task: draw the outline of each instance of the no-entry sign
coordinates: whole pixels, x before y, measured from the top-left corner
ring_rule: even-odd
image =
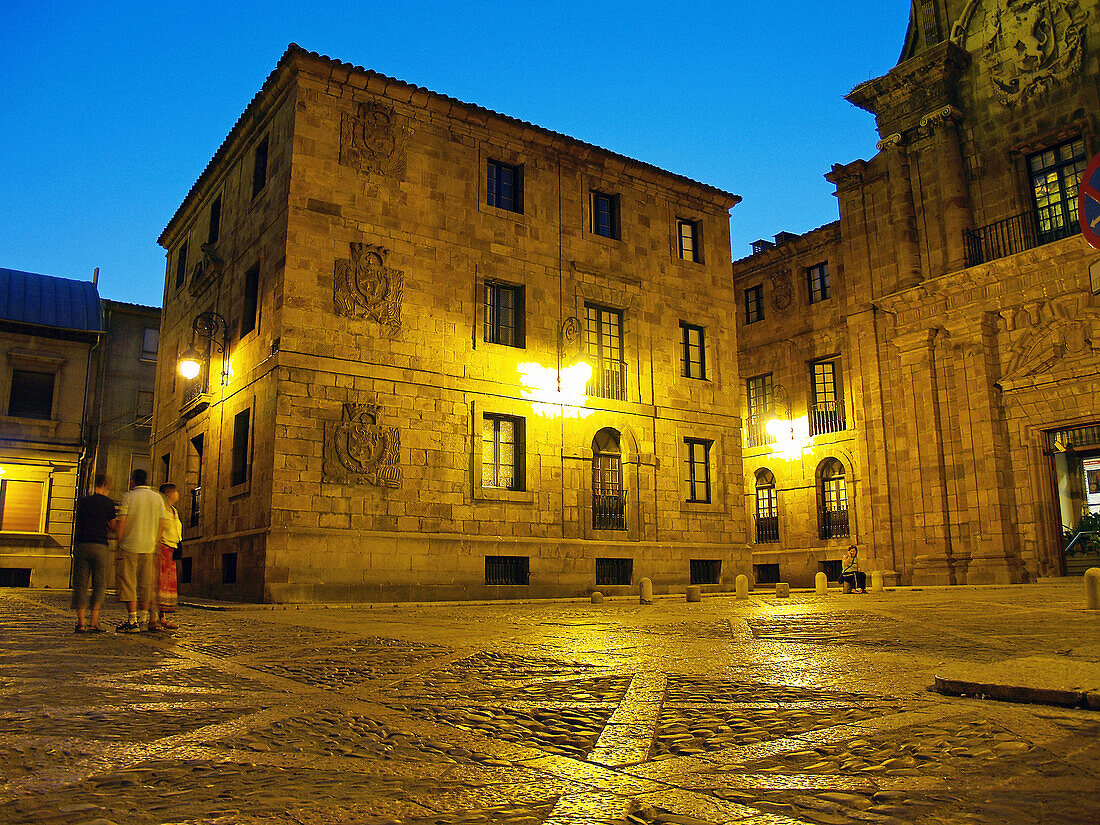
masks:
[[[1079,203],[1078,207],[1080,224],[1083,236],[1088,243],[1096,249],[1100,249],[1100,153],[1097,153],[1090,161],[1081,179],[1079,189]]]

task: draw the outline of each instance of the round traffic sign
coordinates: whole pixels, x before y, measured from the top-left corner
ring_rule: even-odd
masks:
[[[1100,153],[1097,153],[1090,161],[1079,183],[1078,202],[1079,220],[1083,236],[1088,243],[1095,248],[1100,249]]]

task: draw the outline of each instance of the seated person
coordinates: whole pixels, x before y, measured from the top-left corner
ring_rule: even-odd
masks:
[[[844,586],[845,592],[857,591],[861,593],[866,593],[866,574],[860,570],[857,558],[858,548],[852,544],[843,558],[841,580]]]

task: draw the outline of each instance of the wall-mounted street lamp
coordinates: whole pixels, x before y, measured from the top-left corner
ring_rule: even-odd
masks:
[[[788,460],[796,460],[800,458],[804,449],[810,443],[809,422],[807,415],[796,419],[792,417],[790,396],[788,390],[781,384],[775,383],[773,387],[773,394],[778,400],[780,395],[785,399],[784,404],[786,415],[785,419],[772,418],[765,425],[765,430],[776,440],[772,452]]]
[[[209,355],[204,356],[195,346],[195,338],[199,336],[208,340],[216,352],[222,355],[223,366],[221,376],[223,385],[228,377],[228,360],[226,356],[229,342],[229,328],[226,319],[215,311],[208,311],[195,316],[192,325],[192,337],[190,347],[180,356],[177,366],[179,374],[186,379],[192,380],[198,376],[209,359]]]

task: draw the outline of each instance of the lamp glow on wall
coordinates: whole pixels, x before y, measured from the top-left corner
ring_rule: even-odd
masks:
[[[194,344],[197,335],[210,341],[213,350],[223,356],[223,366],[221,376],[223,385],[229,377],[229,364],[227,355],[229,340],[229,329],[227,320],[215,311],[207,311],[196,316],[192,323],[192,336],[190,346],[180,357],[177,363],[177,369],[180,375],[189,381],[198,377],[209,360],[209,356],[203,354]]]
[[[789,391],[781,384],[775,383],[773,387],[773,396],[783,398],[786,415],[785,419],[773,418],[765,423],[765,430],[775,441],[771,452],[787,460],[798,460],[811,440],[808,416],[792,417]]]
[[[537,415],[546,417],[585,418],[594,411],[583,408],[587,400],[586,387],[593,374],[592,367],[583,361],[558,371],[551,367],[546,367],[534,362],[525,362],[518,365],[522,396],[532,402],[532,407]]]

